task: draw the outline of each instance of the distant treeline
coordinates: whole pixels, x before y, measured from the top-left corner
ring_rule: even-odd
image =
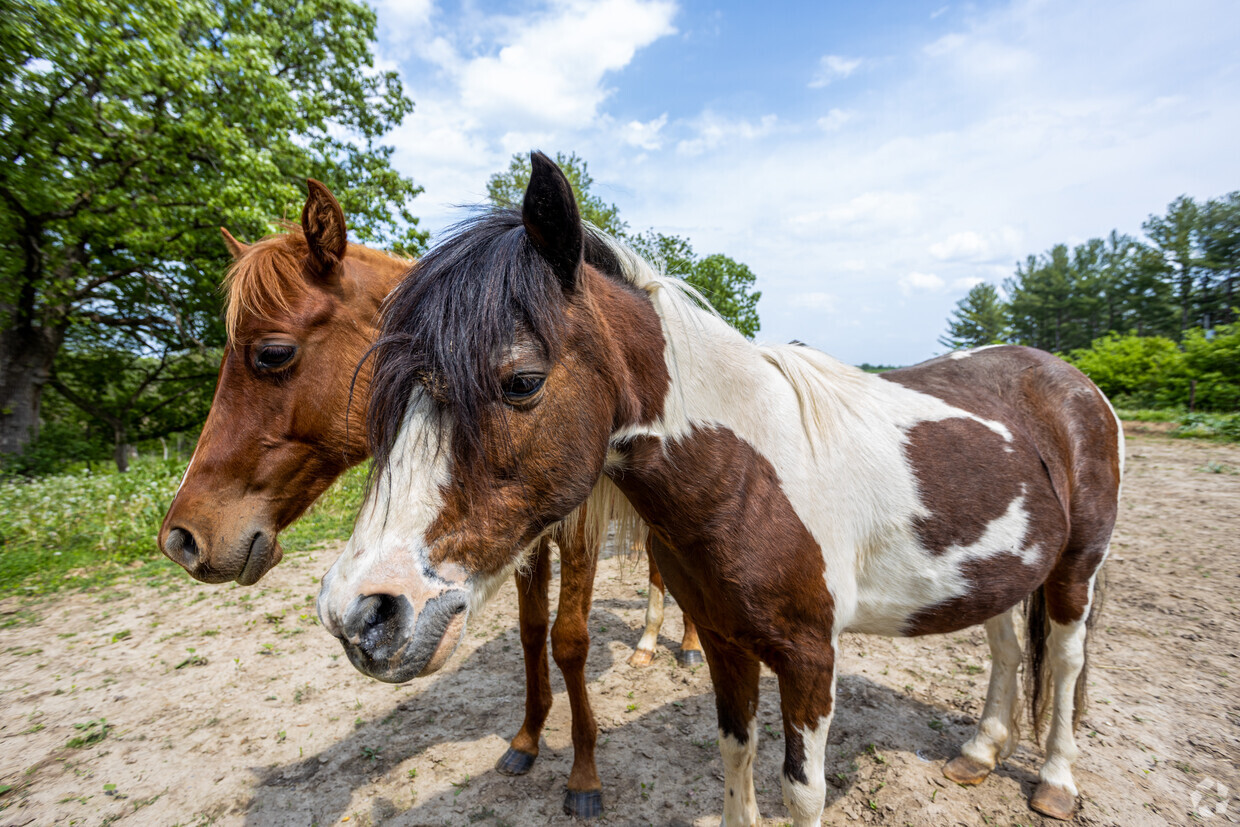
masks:
[[[1142,226],[1144,239],[1113,231],[1072,248],[1060,243],[1039,256],[1030,255],[1000,287],[986,282],[976,286],[958,303],[939,342],[954,349],[996,343],[1024,344],[1064,355],[1092,377],[1107,393],[1141,404],[1233,410],[1240,406],[1240,361],[1236,285],[1240,262],[1240,191],[1201,203],[1185,195],[1172,202],[1163,216],[1150,216]]]

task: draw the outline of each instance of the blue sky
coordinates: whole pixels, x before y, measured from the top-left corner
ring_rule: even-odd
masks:
[[[456,206],[483,200],[486,180],[516,151],[575,151],[589,162],[597,194],[616,204],[631,227],[686,235],[700,254],[722,252],[748,264],[758,277],[762,341],[799,339],[852,363],[910,364],[943,351],[937,340],[956,301],[980,279],[1000,283],[1026,255],[1118,230],[1138,234],[1142,220],[1182,193],[1205,199],[1240,188],[1240,4],[1232,0],[1062,2],[1058,0],[959,4],[936,2],[703,3],[668,0],[556,0],[533,3],[377,0],[380,65],[398,69],[418,109],[385,140],[396,146],[395,165],[426,188],[413,209],[434,234],[462,216]]]

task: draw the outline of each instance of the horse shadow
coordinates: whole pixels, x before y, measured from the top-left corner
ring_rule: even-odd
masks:
[[[572,823],[560,807],[572,760],[572,745],[552,748],[545,743],[530,773],[513,779],[492,768],[523,719],[521,649],[504,636],[485,642],[461,662],[454,673],[441,676],[432,690],[381,709],[347,736],[319,752],[286,764],[252,768],[259,782],[245,808],[245,824],[254,827],[338,823],[348,815],[355,823],[399,826],[546,823]],[[602,721],[596,754],[608,823],[689,825],[698,817],[721,813],[722,763],[718,753],[714,695],[707,691],[646,707],[613,727]],[[972,733],[973,719],[854,674],[840,674],[826,765],[828,807],[883,767],[894,753],[902,760],[937,763],[936,772]],[[776,679],[768,674],[761,679],[762,702],[758,713],[759,747],[754,776],[760,810],[769,814],[784,812],[779,779],[784,750]],[[618,616],[597,604],[589,620],[594,643],[586,667],[592,683],[615,665],[611,641],[632,645],[630,627]],[[448,755],[461,750],[490,753],[487,770],[471,777],[449,768]],[[483,672],[511,672],[507,693],[480,691],[476,678]],[[1015,778],[1028,793],[1036,782],[1033,774],[1009,763],[995,772]],[[414,764],[419,786],[429,781],[436,791],[417,798],[407,765]],[[354,802],[355,790],[371,796],[361,808]]]

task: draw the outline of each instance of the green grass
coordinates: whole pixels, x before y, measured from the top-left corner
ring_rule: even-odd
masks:
[[[13,594],[36,595],[64,589],[105,586],[126,572],[151,578],[183,573],[156,548],[155,539],[165,511],[178,487],[185,463],[146,458],[133,463],[128,473],[93,470],[29,480],[0,480],[0,597]],[[348,537],[366,483],[364,466],[348,473],[321,497],[312,510],[280,537],[286,551],[303,550],[316,544]]]
[[[1240,441],[1240,413],[1189,413],[1181,409],[1134,409],[1118,408],[1117,413],[1123,420],[1141,422],[1164,422],[1177,423],[1178,427],[1169,432],[1170,436],[1181,438],[1192,438],[1231,442]]]

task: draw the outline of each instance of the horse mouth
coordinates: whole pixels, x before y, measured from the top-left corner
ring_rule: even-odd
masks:
[[[389,683],[403,683],[416,678],[427,677],[443,667],[463,640],[468,611],[463,607],[447,616],[424,612],[417,622],[415,632],[388,656],[360,642],[341,637],[342,644],[351,663],[362,673],[377,680]]]
[[[258,531],[252,536],[247,551],[246,562],[241,572],[236,576],[236,581],[239,585],[248,586],[255,584],[282,559],[282,551],[277,540],[273,540],[265,531]]]

